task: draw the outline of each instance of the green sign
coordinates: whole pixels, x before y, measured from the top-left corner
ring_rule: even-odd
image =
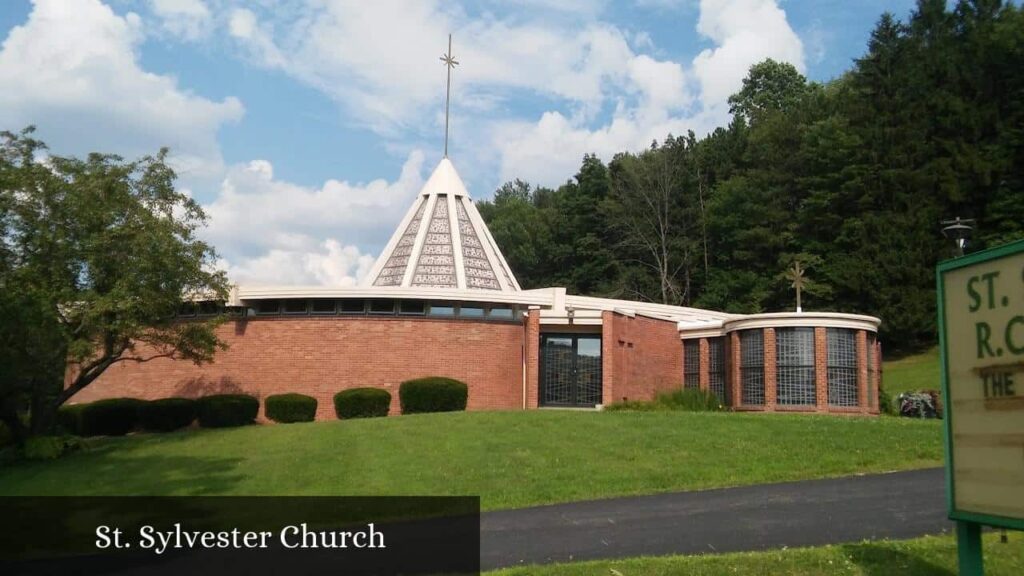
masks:
[[[961,574],[981,574],[980,524],[1024,530],[1024,240],[941,263],[937,269],[938,304],[943,396],[945,407],[945,439],[948,516],[958,522],[957,531],[960,550]]]
[[[1024,241],[1012,244],[943,263],[938,266],[939,318],[943,368],[943,396],[946,407],[946,440],[950,518],[1014,528],[1024,528]]]

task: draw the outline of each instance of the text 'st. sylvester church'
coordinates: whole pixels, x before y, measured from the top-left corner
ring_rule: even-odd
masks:
[[[573,295],[558,287],[522,290],[446,152],[360,287],[237,286],[227,304],[233,315],[218,331],[229,349],[217,353],[213,363],[198,366],[186,361],[164,359],[114,365],[72,402],[124,396],[149,399],[242,391],[260,397],[294,391],[318,398],[318,419],[334,418],[332,398],[341,389],[378,386],[393,392],[392,414],[399,413],[397,388],[402,381],[425,376],[448,376],[469,384],[469,410],[503,410],[567,407],[593,408],[619,401],[652,399],[658,392],[689,388],[706,389],[735,410],[827,412],[877,414],[881,358],[877,318],[851,314],[808,312],[739,315],[685,307]],[[197,306],[191,314],[200,316],[206,308]],[[456,62],[444,55],[449,71]]]

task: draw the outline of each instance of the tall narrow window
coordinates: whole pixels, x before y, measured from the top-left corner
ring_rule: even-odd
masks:
[[[741,404],[746,405],[760,406],[765,404],[764,377],[764,346],[763,329],[743,330],[740,335],[741,373]]]
[[[816,404],[815,391],[815,363],[814,328],[780,328],[776,330],[777,386],[777,404],[783,406],[803,406]]]
[[[728,404],[727,392],[725,382],[725,337],[708,338],[709,350],[709,391],[717,396],[719,400],[723,404]]]
[[[700,371],[699,358],[699,339],[684,340],[684,388],[699,388],[699,375]]]
[[[855,330],[830,328],[827,331],[827,352],[828,388],[829,405],[833,406],[846,407],[856,407],[858,403],[857,382],[856,340]]]

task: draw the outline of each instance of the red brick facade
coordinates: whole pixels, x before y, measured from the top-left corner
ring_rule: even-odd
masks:
[[[814,405],[798,406],[777,406],[777,379],[776,328],[763,328],[764,359],[763,363],[764,385],[764,405],[742,405],[742,372],[740,364],[742,356],[742,341],[738,332],[726,334],[727,382],[731,407],[738,410],[751,411],[818,412],[864,414],[878,414],[878,388],[881,378],[880,344],[876,342],[873,366],[869,366],[867,350],[868,342],[867,331],[857,330],[855,335],[857,366],[856,378],[857,386],[857,406],[834,406],[829,404],[828,345],[828,329],[824,327],[814,327],[815,401]],[[708,338],[700,338],[701,362],[700,387],[705,390],[708,379]]]
[[[367,386],[385,388],[393,394],[391,414],[399,414],[398,384],[405,380],[430,375],[449,376],[469,384],[468,409],[517,409],[522,407],[524,328],[522,324],[475,321],[362,317],[302,318],[277,317],[230,321],[219,329],[219,335],[230,347],[217,353],[214,363],[198,366],[188,362],[159,359],[142,364],[122,363],[109,368],[100,379],[75,396],[71,402],[85,402],[106,397],[123,396],[151,399],[175,396],[191,397],[224,392],[245,392],[261,398],[275,393],[298,392],[318,398],[317,419],[334,419],[333,394],[348,388]],[[528,353],[536,355],[535,345]],[[537,390],[533,387],[534,405]]]
[[[199,366],[186,362],[160,359],[141,364],[123,362],[111,368],[96,382],[73,398],[73,403],[120,396],[150,399],[178,396],[193,397],[215,393],[244,392],[263,398],[274,393],[299,392],[319,399],[317,419],[334,419],[333,394],[348,388],[367,386],[385,388],[393,394],[391,414],[399,414],[398,384],[407,379],[435,375],[456,378],[470,385],[468,409],[481,410],[537,408],[540,400],[541,331],[600,333],[602,337],[602,403],[607,404],[628,400],[652,400],[658,392],[683,388],[683,345],[675,322],[604,311],[601,325],[540,325],[540,310],[530,310],[521,323],[446,319],[386,317],[279,317],[232,320],[219,329],[219,336],[230,346],[210,364]],[[881,359],[881,344],[870,342],[864,330],[856,331],[857,407],[829,406],[827,328],[817,327],[815,331],[815,404],[785,410],[877,414]],[[764,406],[742,406],[741,376],[742,341],[738,331],[725,335],[725,392],[733,409],[776,411],[776,329],[764,327]],[[699,387],[706,390],[710,381],[710,348],[708,338],[699,338]],[[873,366],[868,366],[867,346],[874,346]]]
[[[603,403],[608,404],[625,400],[652,400],[658,392],[676,390],[682,387],[683,367],[682,346],[675,323],[641,316],[631,317],[607,311],[603,313],[602,340],[603,366]]]

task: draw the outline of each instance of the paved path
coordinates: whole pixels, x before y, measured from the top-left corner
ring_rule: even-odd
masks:
[[[711,553],[816,545],[882,538],[906,538],[952,530],[952,525],[946,518],[942,468],[724,489],[581,502],[486,513],[481,518],[481,557],[483,570],[517,565],[650,555]]]

